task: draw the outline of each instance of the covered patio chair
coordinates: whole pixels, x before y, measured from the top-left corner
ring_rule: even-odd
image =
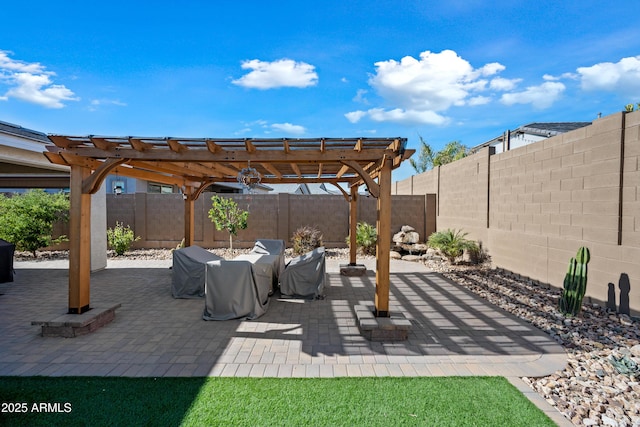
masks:
[[[219,260],[206,263],[205,304],[203,315],[204,320],[254,319],[259,317],[267,311],[268,305],[268,298],[266,302],[261,301],[261,294],[254,276],[252,264],[248,261],[236,260]]]
[[[258,239],[250,253],[276,256],[274,264],[274,270],[277,277],[279,278],[285,268],[285,253],[286,245],[283,239]]]
[[[283,296],[311,298],[316,298],[323,295],[326,271],[325,252],[325,248],[321,247],[291,260],[287,265],[280,279],[280,291]]]
[[[221,260],[222,258],[196,245],[176,250],[173,253],[172,280],[172,294],[174,298],[199,298],[204,296],[205,286],[205,266],[208,261]]]

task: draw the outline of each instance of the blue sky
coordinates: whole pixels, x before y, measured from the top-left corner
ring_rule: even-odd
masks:
[[[625,104],[640,102],[640,2],[477,0],[419,1],[247,1],[61,2],[37,1],[3,3],[0,31],[0,120],[47,133],[195,137],[408,137],[410,148],[417,148],[419,134],[437,150],[453,139],[472,147],[528,122],[587,121],[622,110]],[[396,181],[414,173],[408,164],[393,173]]]

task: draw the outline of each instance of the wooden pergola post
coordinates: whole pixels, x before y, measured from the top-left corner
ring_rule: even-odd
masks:
[[[377,263],[376,276],[375,313],[376,317],[389,317],[390,271],[391,228],[391,185],[392,159],[385,159],[380,172],[379,179],[379,196],[377,202],[377,231],[378,235],[376,251],[376,259]]]
[[[83,192],[83,180],[91,175],[91,169],[82,166],[70,165],[70,206],[69,241],[69,314],[80,314],[90,310],[90,280],[91,258],[91,194]]]
[[[195,201],[193,197],[192,198],[193,188],[187,186],[184,194],[185,198],[184,203],[184,230],[185,248],[194,244],[195,236]]]
[[[357,222],[357,202],[358,190],[357,186],[352,186],[350,189],[350,219],[349,217],[350,235],[349,233],[350,239],[349,243],[350,251],[350,261],[349,266],[356,266],[357,244],[356,236]]]

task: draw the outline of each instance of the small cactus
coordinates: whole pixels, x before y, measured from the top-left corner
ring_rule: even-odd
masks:
[[[587,265],[590,259],[590,253],[588,248],[584,247],[580,247],[575,258],[571,257],[567,273],[564,280],[564,288],[559,303],[559,308],[562,313],[567,316],[575,316],[580,312],[587,285]]]

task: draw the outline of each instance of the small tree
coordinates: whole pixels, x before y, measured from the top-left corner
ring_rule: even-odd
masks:
[[[239,230],[247,228],[249,212],[240,209],[235,201],[229,198],[223,198],[215,195],[211,198],[212,202],[212,208],[208,211],[208,216],[214,224],[217,230],[220,231],[225,230],[229,232],[229,247],[232,251],[232,242],[233,236],[236,236]]]
[[[140,240],[140,236],[136,236],[128,224],[125,228],[123,224],[116,221],[116,225],[113,229],[108,227],[107,232],[107,241],[109,246],[115,251],[117,256],[120,256],[130,249],[133,242]]]
[[[54,239],[52,236],[54,223],[59,220],[68,221],[69,209],[69,199],[64,193],[50,194],[41,189],[37,189],[8,197],[0,194],[0,238],[15,244],[18,250],[31,252],[36,257],[36,250],[68,240],[64,235]]]

